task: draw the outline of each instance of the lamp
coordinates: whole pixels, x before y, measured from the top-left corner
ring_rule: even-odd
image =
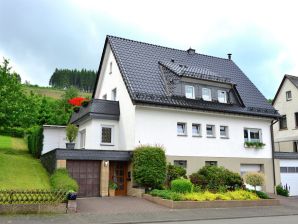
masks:
[[[104,161],[104,167],[107,167],[109,165],[109,161]]]

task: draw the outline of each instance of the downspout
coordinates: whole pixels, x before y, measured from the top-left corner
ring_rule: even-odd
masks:
[[[276,180],[275,165],[274,157],[275,149],[274,140],[273,125],[278,122],[278,119],[274,120],[272,120],[271,123],[270,127],[271,135],[272,152],[272,156],[273,168],[273,177],[274,189],[274,193],[276,193],[276,187],[275,189],[276,184]]]

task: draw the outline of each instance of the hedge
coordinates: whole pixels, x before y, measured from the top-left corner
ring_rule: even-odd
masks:
[[[39,158],[41,154],[43,146],[43,128],[40,126],[35,126],[33,127],[28,129],[26,133],[27,135],[27,139],[28,147],[29,151],[34,157]]]
[[[171,182],[171,190],[178,193],[188,193],[192,192],[193,188],[193,184],[189,181],[191,180],[185,179],[176,179]]]
[[[50,182],[53,189],[56,190],[63,190],[67,192],[71,190],[75,191],[76,192],[78,191],[79,187],[76,181],[71,177],[70,176],[68,172],[65,168],[59,168],[61,169],[57,169],[50,178]]]
[[[25,129],[20,127],[0,127],[0,135],[10,136],[12,137],[16,137],[23,138],[25,134]]]

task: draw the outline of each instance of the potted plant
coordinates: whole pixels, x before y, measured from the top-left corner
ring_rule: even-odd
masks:
[[[74,112],[78,113],[80,111],[80,107],[78,106],[74,106],[73,108]]]
[[[66,144],[66,148],[69,149],[74,149],[75,145],[74,141],[75,141],[76,138],[78,133],[78,127],[72,124],[69,124],[66,128],[66,137],[69,142],[67,143]]]
[[[114,195],[115,197],[115,191],[117,188],[117,184],[111,181],[109,183],[109,196],[113,197]]]
[[[90,101],[89,99],[84,99],[86,100],[82,101],[81,105],[84,107],[87,107]]]
[[[67,199],[70,200],[76,200],[77,196],[77,192],[76,192],[73,190],[69,190],[67,194]]]

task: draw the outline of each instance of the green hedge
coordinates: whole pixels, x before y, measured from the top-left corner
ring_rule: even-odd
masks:
[[[30,128],[29,128],[26,133],[27,135],[27,139],[28,147],[29,151],[34,157],[39,158],[41,154],[43,146],[43,128],[40,126],[35,126]]]
[[[0,135],[10,136],[12,137],[16,137],[23,138],[25,134],[25,129],[20,127],[0,127]]]
[[[280,185],[276,186],[276,191],[278,195],[283,195],[281,196],[289,197],[289,191],[287,187],[283,187],[280,183]]]
[[[72,190],[76,192],[78,191],[79,187],[76,181],[71,177],[70,176],[68,172],[65,168],[59,168],[61,169],[57,169],[50,178],[50,182],[53,189],[56,190],[61,190],[68,191]]]
[[[171,190],[178,193],[188,193],[192,192],[193,188],[193,184],[189,181],[191,180],[185,179],[176,179],[171,182]]]

